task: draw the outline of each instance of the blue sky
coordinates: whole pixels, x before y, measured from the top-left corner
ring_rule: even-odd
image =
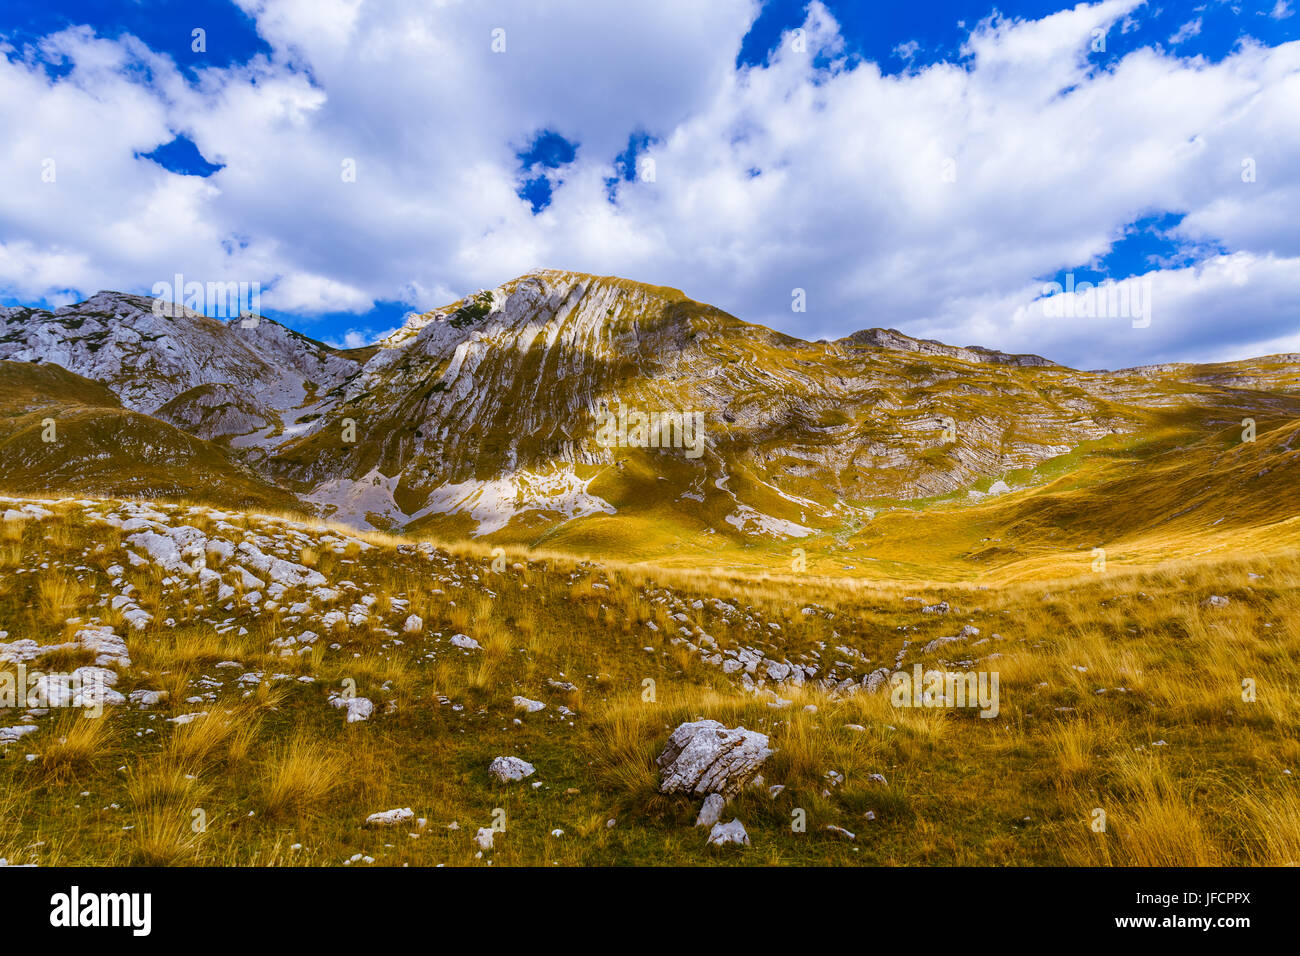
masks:
[[[12,182],[52,165],[58,179],[0,199],[0,303],[60,305],[108,287],[143,293],[172,276],[261,282],[265,313],[323,340],[358,345],[398,325],[407,311],[432,308],[535,267],[574,268],[672,285],[745,318],[813,339],[881,325],[956,342],[1039,352],[1083,366],[1231,357],[1300,346],[1295,273],[1300,227],[1279,212],[1300,201],[1300,23],[1295,0],[1155,3],[946,2],[911,4],[721,0],[705,9],[687,0],[624,6],[558,0],[543,13],[524,0],[455,4],[196,0],[121,4],[9,0],[0,11],[0,116],[17,135],[0,153]],[[1149,281],[1155,321],[1140,329],[1125,316],[1045,321],[1042,287],[1065,279]],[[806,290],[807,312],[789,308],[794,289]]]

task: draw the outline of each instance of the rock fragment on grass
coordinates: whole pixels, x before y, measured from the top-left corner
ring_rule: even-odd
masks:
[[[696,821],[696,826],[711,827],[718,822],[727,802],[720,794],[709,794],[705,799]]]
[[[410,808],[399,808],[370,814],[366,820],[366,825],[374,827],[385,827],[396,826],[414,819],[414,811]]]
[[[489,767],[489,773],[502,782],[511,782],[523,780],[535,772],[535,766],[515,756],[499,756],[494,758]]]
[[[720,822],[715,824],[712,828],[708,838],[708,844],[718,846],[729,844],[743,845],[747,847],[751,845],[748,835],[742,823],[738,819],[734,819],[728,823],[724,824]]]
[[[374,704],[370,699],[363,697],[346,697],[340,694],[332,694],[328,702],[337,708],[345,709],[347,713],[346,722],[349,723],[365,721],[374,714]]]

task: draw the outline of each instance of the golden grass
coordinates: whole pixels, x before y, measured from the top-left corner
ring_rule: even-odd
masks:
[[[246,757],[257,730],[256,723],[248,711],[225,712],[216,708],[176,727],[164,744],[163,752],[166,758],[179,765],[204,770],[224,759],[236,761]]]
[[[43,744],[35,766],[44,774],[57,780],[63,780],[87,772],[108,747],[112,738],[112,732],[106,716],[92,717],[77,710],[62,711],[50,732],[52,739]]]
[[[74,578],[61,574],[47,574],[41,576],[37,584],[37,594],[41,609],[50,619],[60,622],[72,614],[77,606],[80,587]]]
[[[171,866],[195,863],[201,844],[201,833],[195,831],[195,821],[191,812],[183,809],[152,807],[139,816],[139,822],[131,833],[131,854],[133,863],[144,866]]]
[[[176,806],[194,806],[202,788],[195,773],[185,765],[164,760],[158,760],[128,769],[127,792],[133,804],[138,808],[145,811]]]
[[[282,816],[292,811],[299,814],[309,811],[325,800],[341,783],[347,764],[341,755],[331,752],[318,742],[300,734],[292,738],[273,753],[265,772],[265,787],[262,799],[262,811],[269,816]]]

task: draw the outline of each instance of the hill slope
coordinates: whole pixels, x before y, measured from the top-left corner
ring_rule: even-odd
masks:
[[[41,495],[55,488],[67,493],[154,498],[186,498],[238,508],[302,509],[296,497],[229,459],[222,449],[150,416],[123,408],[111,389],[53,365],[0,361],[0,460],[4,461],[2,485],[9,492]]]

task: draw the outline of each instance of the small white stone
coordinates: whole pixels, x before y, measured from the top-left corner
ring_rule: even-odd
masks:
[[[414,814],[412,808],[399,808],[386,811],[373,813],[366,818],[366,826],[395,826],[414,819]]]
[[[739,819],[734,819],[729,823],[725,824],[718,822],[713,827],[707,840],[710,845],[723,845],[731,843],[750,847],[750,839]]]
[[[726,804],[725,799],[719,794],[714,793],[706,796],[695,825],[712,828],[719,820]]]
[[[515,756],[498,756],[491,762],[488,772],[502,782],[509,782],[522,780],[535,773],[535,766]]]

